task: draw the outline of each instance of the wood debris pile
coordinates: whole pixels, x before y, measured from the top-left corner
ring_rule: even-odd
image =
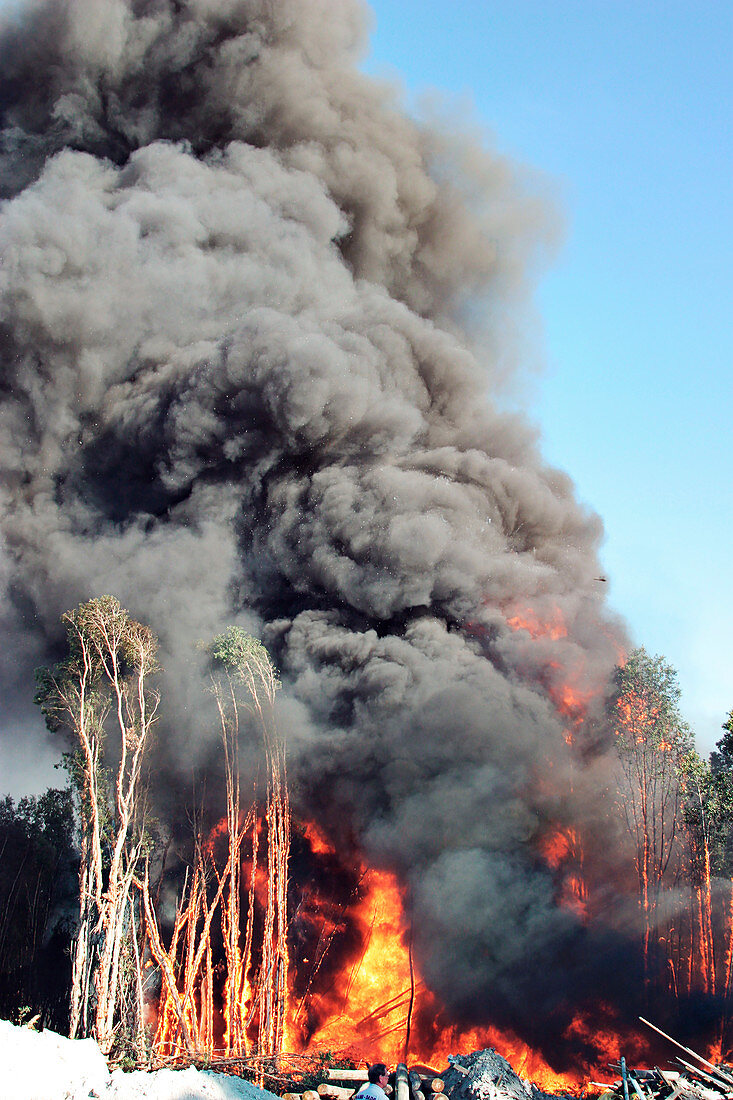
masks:
[[[648,1026],[688,1055],[694,1062],[677,1055],[676,1063],[683,1068],[663,1069],[658,1067],[643,1070],[630,1068],[623,1057],[616,1063],[610,1063],[610,1068],[619,1071],[620,1076],[610,1087],[593,1081],[590,1086],[602,1089],[601,1100],[617,1098],[621,1100],[721,1100],[721,1096],[733,1100],[733,1068],[726,1066],[717,1066],[691,1049],[682,1045],[648,1021],[642,1020]]]
[[[533,1084],[520,1078],[507,1060],[493,1049],[487,1049],[459,1058],[449,1057],[450,1067],[442,1076],[445,1084],[445,1090],[453,1100],[542,1100],[546,1095]]]
[[[536,1085],[519,1077],[508,1061],[493,1049],[486,1049],[459,1057],[449,1056],[449,1068],[440,1073],[422,1066],[397,1065],[385,1090],[390,1100],[558,1100],[555,1096],[541,1091]],[[733,1067],[716,1065],[681,1044],[648,1021],[641,1019],[644,1023],[683,1052],[669,1068],[638,1069],[629,1067],[624,1057],[608,1065],[620,1075],[612,1085],[590,1081],[589,1094],[600,1094],[599,1100],[733,1100]],[[341,1069],[333,1067],[325,1070],[328,1080],[315,1089],[284,1093],[281,1100],[354,1100],[361,1086],[367,1083],[367,1069]]]

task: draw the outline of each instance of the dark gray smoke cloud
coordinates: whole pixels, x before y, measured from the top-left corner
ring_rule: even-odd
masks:
[[[207,721],[191,662],[193,642],[236,620],[260,634],[275,654],[285,681],[282,710],[295,803],[371,860],[397,869],[412,891],[416,950],[427,979],[452,1010],[466,1019],[503,1022],[534,1038],[551,1011],[556,1032],[591,992],[591,977],[611,981],[623,932],[605,919],[588,926],[557,901],[562,887],[537,853],[547,823],[574,820],[592,841],[605,781],[601,697],[622,633],[604,608],[596,553],[602,525],[577,503],[570,479],[542,464],[532,430],[520,417],[498,411],[489,396],[517,352],[517,319],[527,315],[526,274],[546,240],[540,202],[502,158],[407,119],[391,89],[358,73],[366,13],[351,0],[58,0],[32,6],[0,41],[1,310],[2,600],[6,731],[17,730],[33,664],[52,658],[61,612],[96,593],[111,591],[161,636],[168,686],[159,750],[164,766],[184,772],[207,744]],[[571,754],[556,700],[567,679],[598,690]],[[506,623],[530,607],[539,619],[564,622],[565,638],[535,637]]]

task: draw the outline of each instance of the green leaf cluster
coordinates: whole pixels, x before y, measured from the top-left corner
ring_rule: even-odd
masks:
[[[220,635],[215,636],[207,648],[213,666],[223,668],[232,673],[244,673],[256,667],[266,670],[274,675],[274,686],[277,688],[281,686],[268,651],[260,641],[239,627],[231,625]]]
[[[712,874],[733,878],[733,710],[723,726],[724,735],[718,742],[708,761],[702,759],[694,751],[685,758],[684,767],[685,784],[687,795],[684,810],[686,823],[693,839],[697,839],[697,848],[701,848],[702,837],[707,836]]]
[[[615,675],[615,690],[613,702],[617,719],[617,747],[621,754],[635,752],[641,740],[652,750],[664,749],[680,756],[693,750],[694,733],[681,714],[679,705],[681,694],[676,671],[662,656],[649,654],[644,647],[639,647],[630,654],[625,664],[617,668]]]

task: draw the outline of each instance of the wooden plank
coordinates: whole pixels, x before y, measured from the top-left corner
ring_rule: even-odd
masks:
[[[678,1056],[677,1060],[691,1072],[697,1076],[717,1086],[722,1089],[723,1095],[731,1090],[725,1088],[724,1083],[712,1075],[686,1061],[686,1060]]]
[[[325,1071],[330,1080],[341,1081],[352,1081],[364,1083],[368,1081],[368,1067],[353,1069],[330,1067]]]
[[[640,1021],[648,1026],[662,1036],[712,1070],[715,1075],[731,1086],[733,1086],[733,1077],[721,1070],[708,1060],[704,1058],[691,1049],[680,1043],[664,1032],[649,1021],[642,1017],[639,1017]]]

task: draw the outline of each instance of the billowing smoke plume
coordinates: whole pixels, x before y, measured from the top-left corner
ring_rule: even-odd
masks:
[[[158,749],[162,766],[185,773],[207,745],[207,723],[191,673],[194,642],[238,620],[269,644],[285,680],[282,709],[295,806],[373,862],[395,869],[410,888],[417,958],[428,982],[457,1017],[508,1024],[537,1041],[562,1027],[601,981],[609,997],[623,930],[600,921],[587,927],[557,900],[558,886],[536,848],[544,828],[572,817],[591,835],[603,773],[602,688],[617,658],[618,629],[603,607],[596,555],[601,523],[578,506],[569,478],[543,465],[527,423],[496,410],[488,393],[512,360],[526,268],[542,241],[538,205],[502,159],[417,125],[402,113],[392,90],[359,74],[365,11],[353,0],[56,0],[31,6],[0,42],[2,303],[2,561],[5,700],[31,694],[31,667],[53,656],[60,613],[95,594],[110,591],[160,635],[168,683]],[[558,705],[562,685],[572,679],[595,698],[570,754]],[[537,620],[562,624],[562,639],[509,625],[529,609]]]

